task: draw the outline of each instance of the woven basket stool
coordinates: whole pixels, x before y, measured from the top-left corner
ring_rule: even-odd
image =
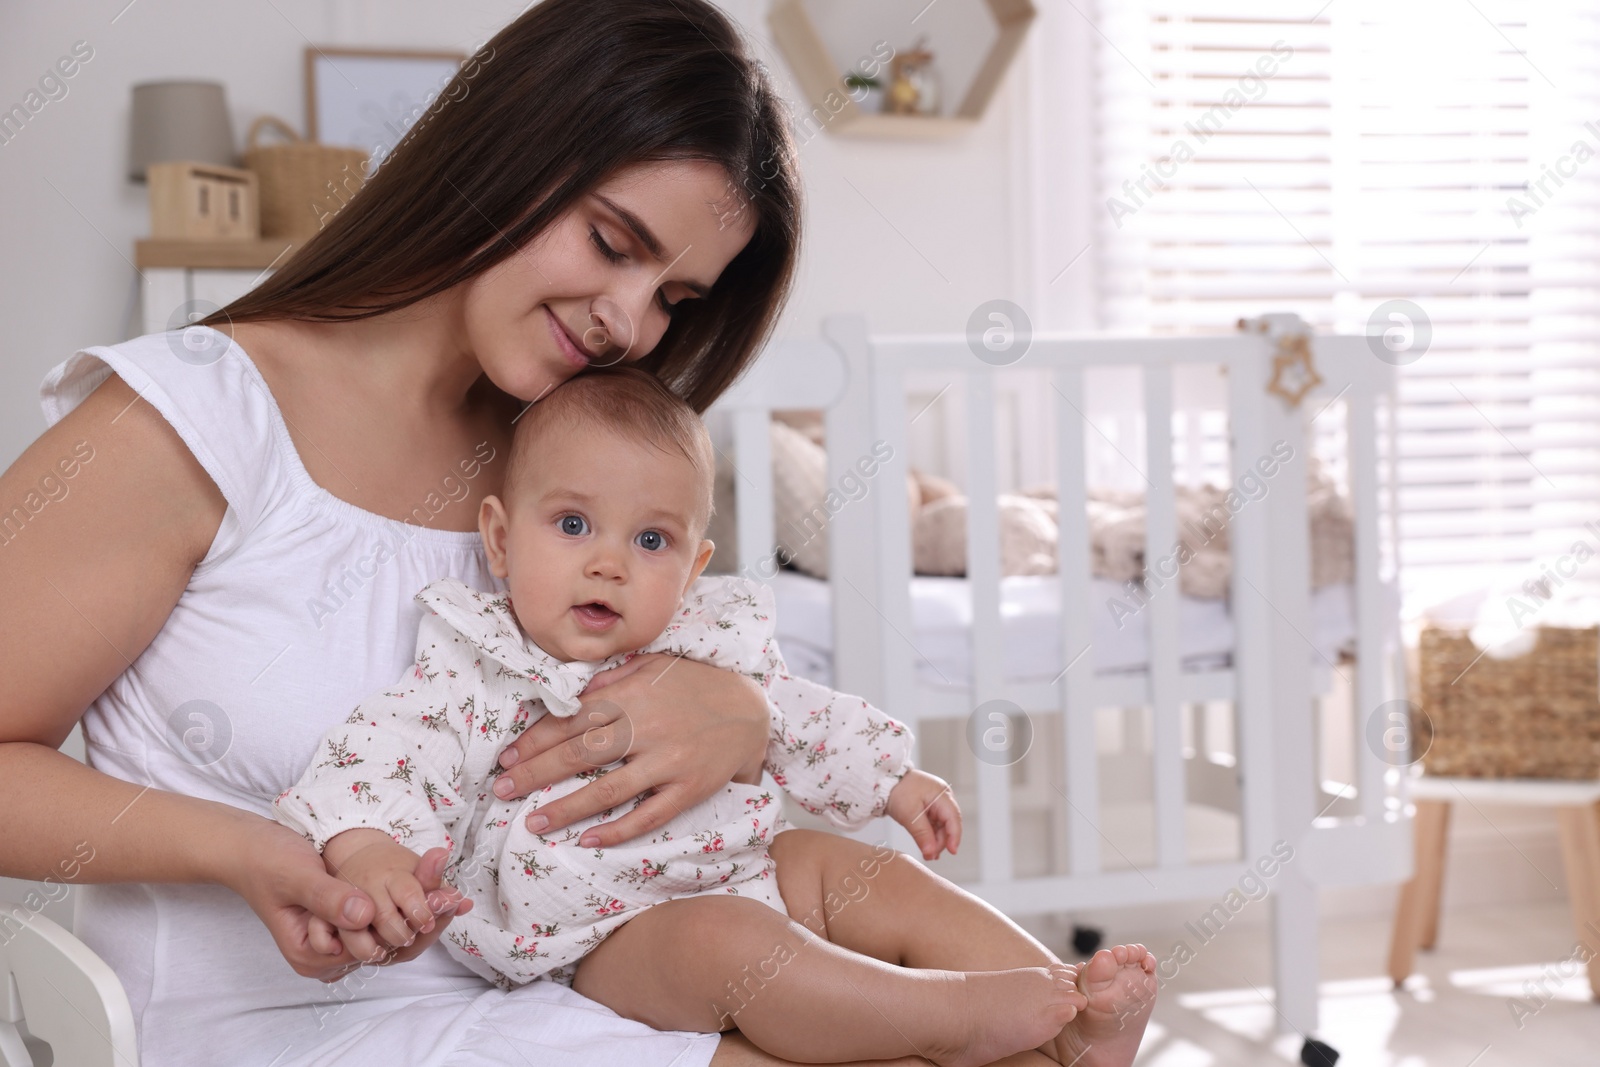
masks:
[[[1412,972],[1416,948],[1432,949],[1437,941],[1449,818],[1453,802],[1555,807],[1577,941],[1589,948],[1588,975],[1593,996],[1600,1000],[1600,628],[1539,627],[1533,649],[1521,656],[1499,660],[1476,648],[1464,632],[1430,627],[1422,631],[1418,654],[1418,697],[1423,713],[1413,724],[1414,750],[1422,750],[1425,775],[1411,782],[1416,856],[1415,877],[1400,890],[1387,967],[1397,989]]]

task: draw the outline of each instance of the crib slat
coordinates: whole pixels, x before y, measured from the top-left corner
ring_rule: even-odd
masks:
[[[1233,667],[1235,678],[1234,713],[1240,782],[1240,807],[1245,862],[1268,855],[1274,840],[1276,776],[1278,769],[1272,695],[1272,609],[1264,598],[1268,587],[1268,564],[1271,548],[1266,507],[1255,505],[1242,508],[1229,522],[1232,574],[1229,600],[1235,628]],[[1228,361],[1231,451],[1227,462],[1236,476],[1269,450],[1264,405],[1277,401],[1263,393],[1262,384],[1270,378],[1267,366],[1270,355],[1266,341],[1258,341],[1247,355]],[[1298,457],[1280,477],[1304,477],[1304,458]],[[1282,768],[1283,773],[1305,775],[1310,768]]]
[[[1159,866],[1178,866],[1186,860],[1185,807],[1186,784],[1180,716],[1178,618],[1180,587],[1179,560],[1174,549],[1177,541],[1172,425],[1173,413],[1172,367],[1167,364],[1150,364],[1143,369],[1147,441],[1146,582],[1149,604],[1144,610],[1148,627],[1156,859]]]
[[[771,468],[770,415],[767,410],[759,408],[743,408],[732,411],[734,450],[732,460],[735,470],[736,515],[738,527],[738,557],[742,573],[758,580],[767,580],[775,571],[776,561],[766,563],[774,549],[774,512]]]
[[[876,577],[881,571],[877,536],[879,521],[874,504],[864,499],[843,505],[831,518],[828,539],[828,573],[832,588],[833,688],[861,696],[915,729],[919,704],[889,704],[883,675],[886,628],[877,614],[865,606],[862,596],[875,596]],[[904,461],[897,450],[884,465],[889,467],[898,459],[901,469],[893,475],[870,465],[885,459],[885,442],[875,440],[870,392],[873,353],[864,318],[857,316],[834,316],[824,320],[824,339],[831,356],[812,360],[819,366],[840,365],[842,386],[837,402],[826,408],[825,429],[828,486],[842,486],[847,475],[858,478],[863,460],[869,460],[869,496],[879,490],[879,479],[904,478]],[[785,388],[795,388],[794,380],[784,380]]]
[[[1359,770],[1357,780],[1363,817],[1375,821],[1384,814],[1386,762],[1365,743],[1367,718],[1384,704],[1383,672],[1386,665],[1385,647],[1388,635],[1383,621],[1386,599],[1379,575],[1377,455],[1376,401],[1368,382],[1357,380],[1347,395],[1350,490],[1355,519],[1354,546],[1357,656],[1353,722],[1355,733],[1353,749]]]
[[[965,375],[967,423],[967,583],[972,605],[972,702],[975,709],[989,701],[1004,698],[1005,651],[1000,616],[1000,555],[994,373],[987,368]],[[980,864],[984,881],[1003,882],[1013,877],[1012,818],[1009,754],[996,752],[981,743],[986,732],[993,728],[985,715],[968,735],[979,737],[976,762]],[[1003,734],[1008,742],[1014,736],[1008,725]]]
[[[916,652],[911,611],[911,537],[905,483],[908,462],[904,381],[892,363],[873,361],[871,397],[874,427],[895,453],[878,473],[870,498],[880,534],[877,540],[879,559],[876,588],[836,590],[836,595],[848,597],[853,610],[873,612],[880,627],[884,709],[914,727],[919,699],[916,689]]]
[[[1324,806],[1323,776],[1318,751],[1319,710],[1313,695],[1311,662],[1323,662],[1313,643],[1310,610],[1310,558],[1307,472],[1313,450],[1305,427],[1314,411],[1308,404],[1296,409],[1270,398],[1259,407],[1269,449],[1281,441],[1293,449],[1295,457],[1273,481],[1269,492],[1243,509],[1264,511],[1271,550],[1267,557],[1267,585],[1259,587],[1271,610],[1273,629],[1270,635],[1274,757],[1279,768],[1274,815],[1280,826],[1307,826]],[[1279,921],[1305,903],[1280,887]],[[1334,365],[1320,338],[1312,338],[1313,358]],[[1236,470],[1245,471],[1263,456],[1240,456]]]
[[[1058,572],[1063,634],[1062,663],[1065,669],[1059,680],[1063,725],[1062,787],[1069,806],[1063,816],[1067,823],[1069,870],[1074,877],[1100,873],[1099,796],[1094,661],[1090,612],[1096,609],[1091,600],[1090,583],[1092,562],[1088,521],[1085,435],[1090,431],[1081,413],[1085,406],[1084,371],[1080,365],[1056,368],[1050,377],[1055,404],[1059,538]]]

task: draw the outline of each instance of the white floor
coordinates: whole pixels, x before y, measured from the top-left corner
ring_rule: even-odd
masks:
[[[1600,1063],[1600,1005],[1591,1001],[1586,975],[1567,964],[1578,942],[1565,904],[1533,904],[1515,909],[1460,909],[1444,914],[1437,950],[1418,954],[1417,970],[1404,991],[1395,992],[1384,972],[1389,932],[1387,920],[1331,918],[1322,924],[1321,1024],[1316,1036],[1340,1051],[1339,1067],[1562,1067]],[[1265,926],[1225,928],[1164,986],[1137,1062],[1138,1067],[1263,1067],[1299,1063],[1301,1037],[1277,1035]],[[1126,930],[1113,923],[1105,931],[1111,940],[1141,940],[1162,958],[1181,937],[1193,945],[1196,939],[1179,931]],[[1070,947],[1050,944],[1069,959]],[[1524,983],[1544,986],[1530,994]]]

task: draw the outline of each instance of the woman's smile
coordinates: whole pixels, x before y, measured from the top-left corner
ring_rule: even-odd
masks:
[[[548,317],[550,330],[558,348],[566,358],[580,370],[588,368],[590,358],[578,345],[553,311],[547,305],[542,307]]]

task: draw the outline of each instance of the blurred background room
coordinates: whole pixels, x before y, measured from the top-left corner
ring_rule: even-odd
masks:
[[[772,349],[863,337],[861,359],[907,360],[898,432],[907,494],[841,483],[840,451],[876,437],[816,402],[770,414],[731,400],[709,419],[723,453],[717,569],[750,571],[759,549],[779,548],[780,633],[791,665],[884,699],[915,692],[921,762],[954,785],[976,843],[934,867],[1005,910],[1065,959],[1113,942],[1144,942],[1162,962],[1162,991],[1138,1061],[1142,1067],[1277,1064],[1460,1067],[1594,1062],[1600,1025],[1600,656],[1600,9],[1572,0],[1277,0],[718,0],[748,35],[786,99],[806,196],[802,268]],[[44,428],[37,391],[46,371],[79,349],[169,330],[183,359],[185,327],[245,292],[332,218],[522,3],[400,0],[115,0],[6,6],[0,24],[0,304],[9,339],[0,355],[0,462],[10,464]],[[72,926],[71,887],[0,880],[6,906]],[[881,579],[888,560],[904,611],[841,607],[849,572]],[[1258,722],[1308,755],[1297,767],[1251,732],[1245,670],[1275,694]],[[1165,607],[1149,569],[1163,544],[1186,548]],[[905,653],[902,675],[850,657],[845,625],[884,656]],[[1072,348],[1117,336],[1161,341],[1118,367],[1120,349]],[[29,515],[0,500],[0,538],[21,536]],[[1287,1009],[1283,985],[1302,967],[1311,1002]],[[1252,794],[1251,758],[1276,768],[1272,792]],[[837,389],[864,421],[874,399],[852,392],[847,369]],[[1293,463],[1266,450],[1281,430],[1300,443]],[[872,550],[890,520],[911,542]],[[1058,583],[1057,551],[1089,568]],[[1081,353],[1080,391],[1057,388]],[[1298,674],[1271,673],[1286,648]]]

